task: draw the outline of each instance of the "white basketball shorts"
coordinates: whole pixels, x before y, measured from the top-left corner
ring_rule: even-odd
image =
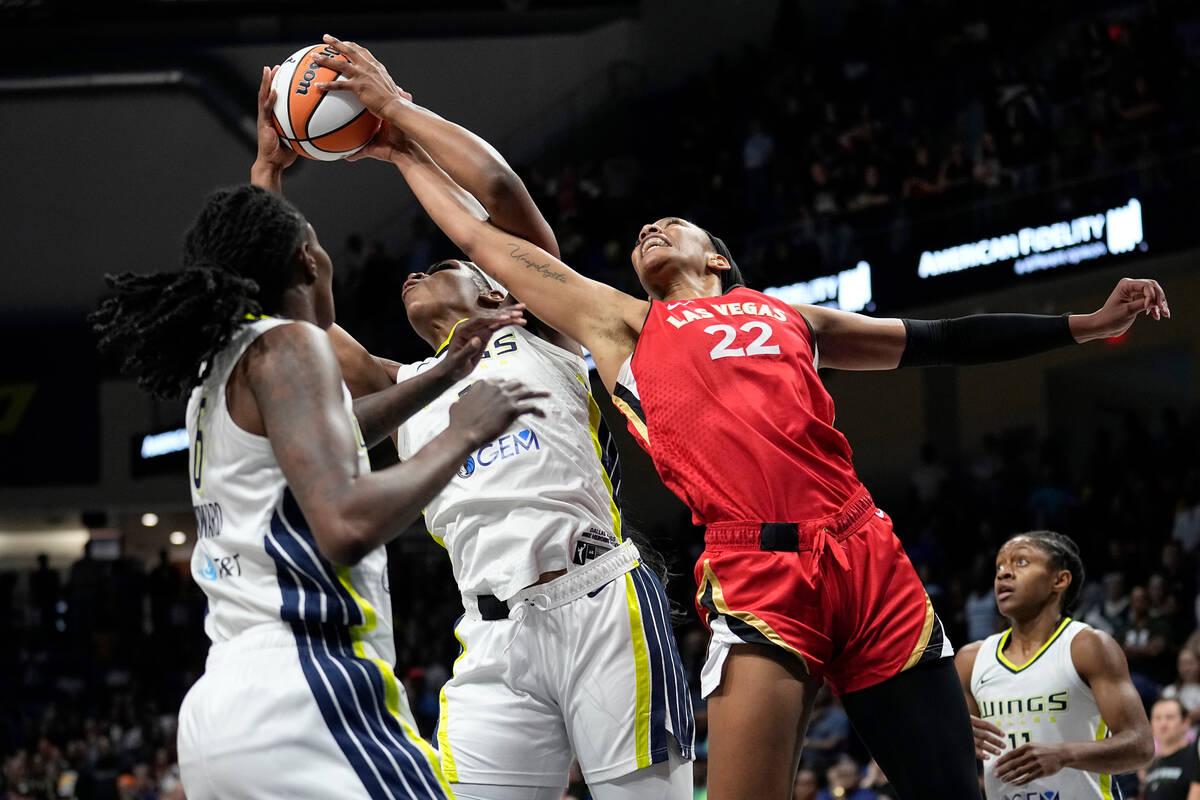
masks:
[[[473,598],[463,598],[467,610],[455,628],[462,650],[441,696],[441,712],[437,740],[443,771],[451,783],[564,787],[573,752],[588,782],[605,781],[667,760],[670,736],[688,760],[693,756],[694,724],[689,692],[671,627],[667,598],[657,575],[637,562],[637,549],[628,542],[592,562],[553,581],[526,589],[508,602],[508,618],[484,620]]]
[[[204,674],[187,693],[179,713],[178,752],[182,780],[188,800],[243,798],[349,798],[442,800],[451,796],[433,748],[417,735],[402,687],[389,672],[338,644],[340,635],[293,629],[281,623],[264,625],[211,648]]]

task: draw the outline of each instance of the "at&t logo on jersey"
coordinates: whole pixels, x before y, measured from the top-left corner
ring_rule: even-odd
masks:
[[[528,428],[512,434],[506,434],[480,448],[468,458],[458,471],[459,478],[468,478],[478,470],[486,468],[528,452],[540,451],[540,443],[535,433]]]
[[[1049,791],[1019,791],[1010,795],[1003,795],[1001,800],[1062,800],[1059,791],[1055,790]]]
[[[241,555],[236,553],[229,556],[222,556],[214,559],[206,554],[200,554],[201,562],[197,571],[197,577],[207,581],[215,581],[221,578],[232,577],[240,577],[242,573],[239,559]]]

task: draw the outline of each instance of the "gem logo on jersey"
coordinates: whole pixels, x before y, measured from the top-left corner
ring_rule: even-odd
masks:
[[[512,434],[506,434],[480,448],[465,461],[458,471],[458,476],[465,479],[472,476],[477,470],[489,467],[529,452],[540,451],[540,443],[535,433],[528,428]]]

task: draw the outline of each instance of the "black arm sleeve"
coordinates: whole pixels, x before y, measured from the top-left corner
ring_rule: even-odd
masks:
[[[1068,325],[1068,315],[982,314],[958,318],[928,321],[903,319],[907,337],[906,346],[898,367],[981,364],[1021,358],[1076,343]]]

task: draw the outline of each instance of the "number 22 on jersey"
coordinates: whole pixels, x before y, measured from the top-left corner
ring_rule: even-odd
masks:
[[[760,355],[776,355],[781,353],[780,345],[769,343],[774,332],[770,325],[766,322],[755,320],[742,325],[736,330],[732,325],[716,324],[704,328],[704,332],[722,338],[710,351],[710,359],[715,360],[732,357],[744,357]],[[752,335],[757,332],[757,336],[743,347],[731,347],[738,338],[738,330]]]

